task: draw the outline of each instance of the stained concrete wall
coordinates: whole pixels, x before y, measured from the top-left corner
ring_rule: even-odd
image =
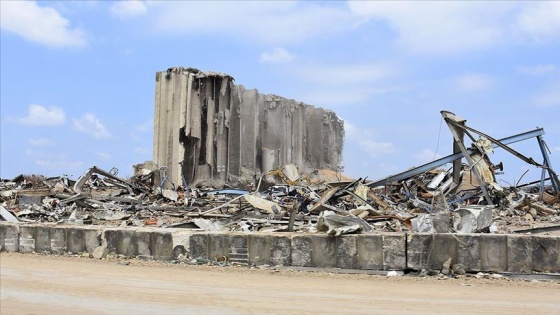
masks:
[[[57,254],[68,253],[77,254],[86,253],[93,254],[97,248],[106,248],[109,253],[155,260],[172,260],[183,254],[191,259],[202,258],[213,260],[225,256],[231,261],[251,265],[261,265],[376,270],[439,270],[447,259],[452,258],[452,264],[463,264],[468,272],[488,271],[495,272],[530,273],[544,272],[551,273],[560,272],[560,236],[473,234],[421,234],[389,233],[334,236],[319,234],[285,233],[248,233],[196,232],[183,229],[81,227],[50,225],[25,225],[0,223],[0,245],[3,251],[28,253],[33,252],[43,252]]]
[[[255,89],[247,90],[241,85],[235,85],[232,77],[224,74],[179,67],[156,73],[153,160],[159,167],[166,166],[169,180],[177,185],[183,184],[182,177],[189,182],[210,179],[228,180],[229,176],[251,176],[288,164],[295,164],[303,172],[326,168],[335,170],[341,161],[344,133],[343,121],[333,112],[274,95],[262,95]]]

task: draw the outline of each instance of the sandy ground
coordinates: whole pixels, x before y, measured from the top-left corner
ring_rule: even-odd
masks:
[[[33,254],[0,253],[0,314],[255,314],[557,314],[560,307],[560,283],[548,281],[536,281],[501,279],[478,279],[471,277],[441,280],[435,277],[389,277],[360,274],[354,275],[319,272],[305,272],[288,270],[252,269],[244,267],[195,266],[136,260],[97,260],[86,258],[53,256]]]

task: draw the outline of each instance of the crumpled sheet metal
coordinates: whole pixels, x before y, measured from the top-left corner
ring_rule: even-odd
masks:
[[[248,202],[254,207],[261,210],[261,212],[268,214],[274,214],[276,215],[281,213],[279,212],[283,210],[283,207],[276,203],[257,196],[249,194],[245,195],[243,195],[243,196],[247,202]]]

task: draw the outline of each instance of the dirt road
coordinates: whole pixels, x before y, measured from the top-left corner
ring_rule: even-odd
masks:
[[[518,280],[469,278],[440,280],[431,278],[392,277],[301,272],[286,270],[261,270],[238,267],[227,267],[191,266],[133,260],[124,261],[9,253],[0,253],[0,314],[248,314],[473,314],[557,314],[560,309],[560,284],[548,282],[530,282]]]

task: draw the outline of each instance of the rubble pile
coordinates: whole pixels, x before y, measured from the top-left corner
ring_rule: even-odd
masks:
[[[461,233],[533,233],[560,231],[560,181],[552,168],[541,128],[499,140],[467,126],[464,121],[450,112],[442,111],[442,115],[454,137],[454,154],[379,180],[371,181],[366,178],[350,179],[341,174],[342,167],[333,170],[317,170],[309,174],[300,174],[296,165],[290,164],[257,176],[229,176],[228,184],[210,179],[189,184],[183,176],[181,186],[168,179],[167,168],[148,162],[134,166],[135,176],[126,180],[118,177],[118,169],[106,171],[94,166],[75,181],[66,177],[18,176],[12,180],[0,180],[0,219],[11,222],[50,222],[58,224],[86,224],[116,226],[150,226],[184,228],[208,231],[241,231],[252,232],[291,231],[332,234],[390,232]],[[496,182],[496,173],[503,170],[503,163],[493,164],[489,157],[495,148],[501,148],[527,163],[542,169],[542,179],[536,182],[503,188]],[[528,139],[537,137],[545,163],[540,164],[509,147],[508,144]],[[473,140],[469,148],[464,143],[464,135]]]
[[[560,225],[560,199],[548,185],[541,193],[538,186],[518,188],[507,187],[492,193],[495,205],[487,205],[479,187],[452,192],[443,191],[451,172],[439,169],[428,171],[412,178],[392,183],[379,188],[370,188],[366,179],[326,181],[333,178],[325,175],[323,171],[292,179],[269,174],[263,175],[257,183],[241,187],[178,187],[174,189],[162,189],[155,180],[162,171],[139,172],[129,180],[120,179],[116,174],[93,167],[76,181],[63,177],[21,176],[0,182],[1,216],[3,220],[26,223],[49,222],[60,224],[87,224],[113,226],[151,226],[185,228],[209,231],[292,231],[326,233],[336,235],[351,233],[390,232],[496,232],[507,233],[522,227]],[[295,165],[286,165],[283,170],[294,169]],[[274,184],[281,179],[284,184]]]

